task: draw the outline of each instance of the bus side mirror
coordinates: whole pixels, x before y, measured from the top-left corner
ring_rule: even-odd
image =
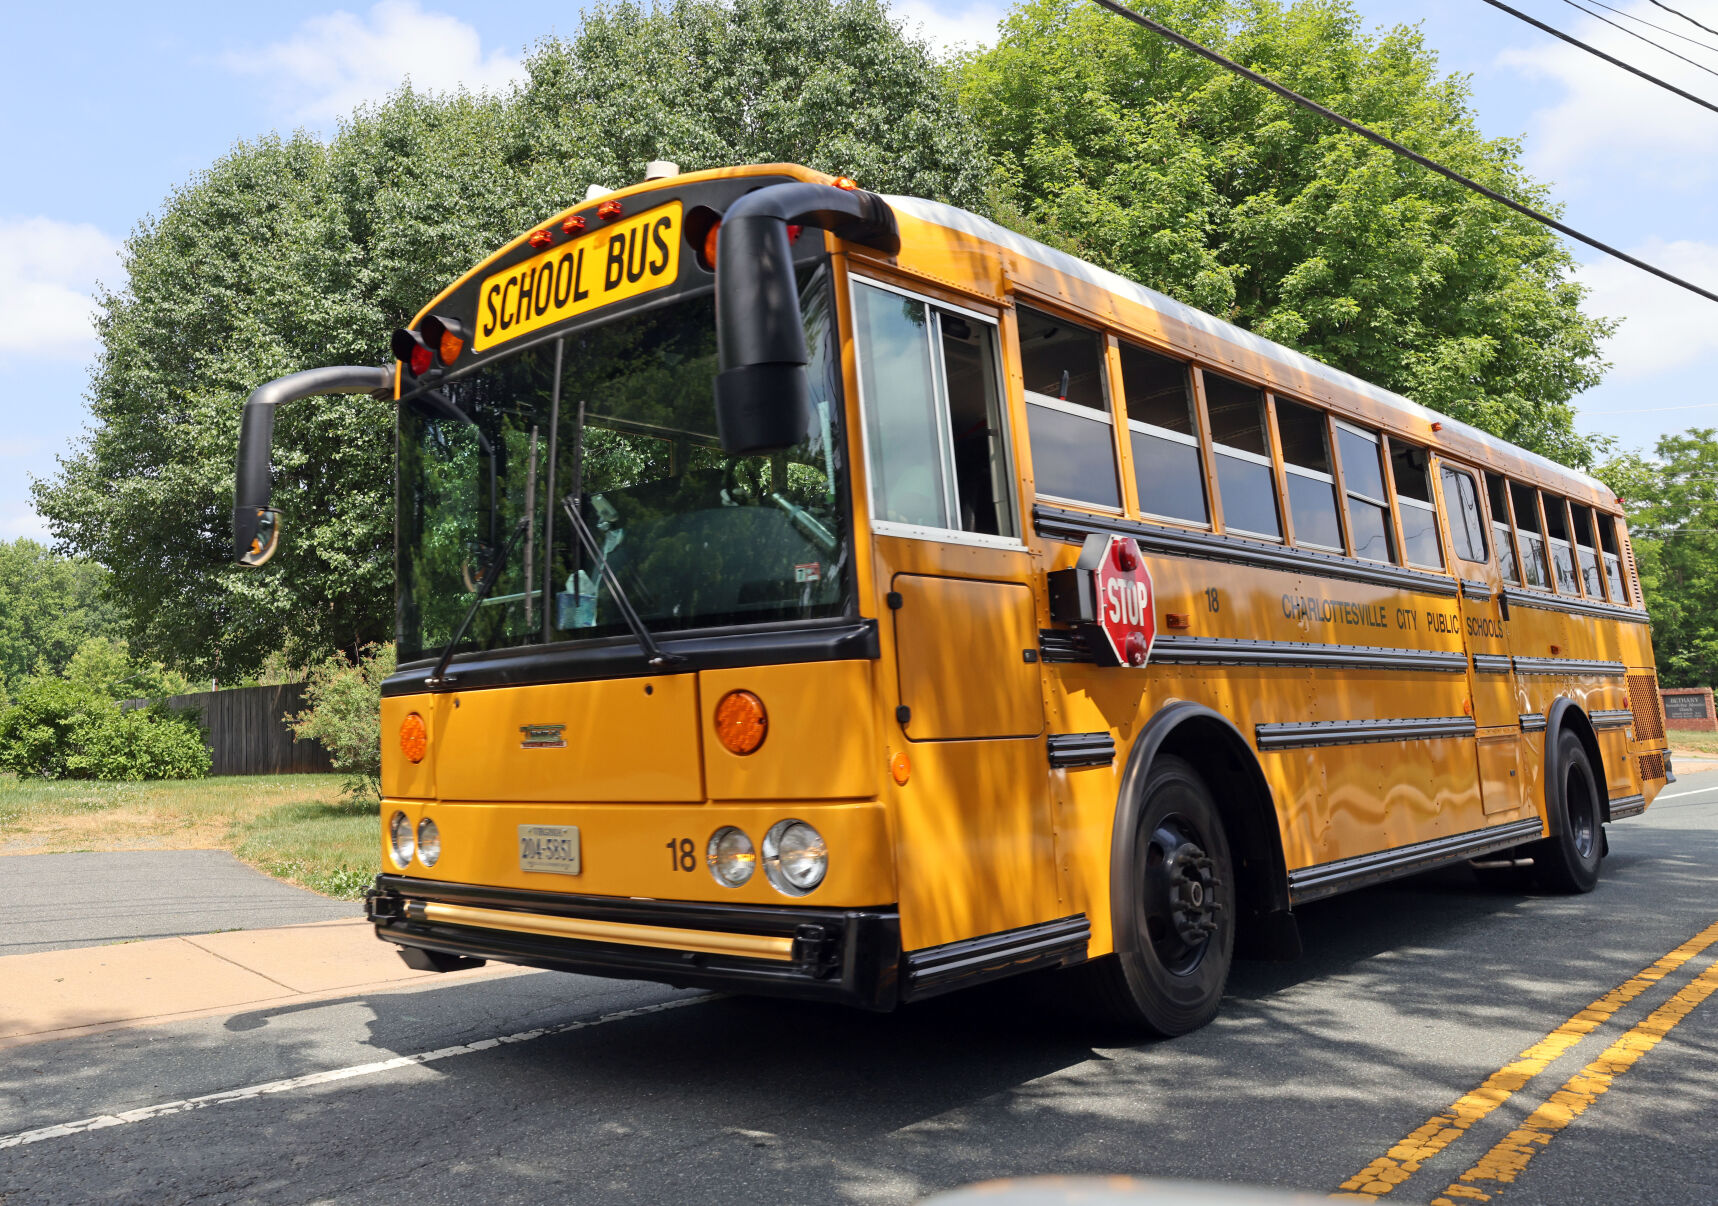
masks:
[[[901,245],[892,209],[876,194],[824,184],[797,182],[766,186],[740,198],[722,215],[716,269],[716,313],[719,365],[714,398],[718,435],[724,453],[746,456],[793,447],[805,438],[811,421],[810,393],[806,373],[808,355],[787,225],[826,229],[845,239],[894,253]]]
[[[281,524],[280,512],[270,506],[271,482],[271,450],[275,407],[284,402],[324,394],[368,393],[378,397],[392,396],[395,375],[393,367],[338,366],[295,373],[271,381],[253,391],[243,409],[236,466],[233,518],[233,557],[240,564],[256,568],[269,562],[278,547]]]

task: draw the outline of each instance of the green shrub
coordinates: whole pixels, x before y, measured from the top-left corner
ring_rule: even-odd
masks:
[[[0,768],[31,778],[125,780],[202,778],[210,772],[211,756],[196,718],[187,712],[171,712],[159,706],[122,712],[115,702],[89,686],[60,679],[27,679],[11,707],[0,713]]]
[[[348,775],[345,790],[349,795],[370,799],[380,799],[380,691],[382,682],[396,667],[395,648],[392,644],[367,646],[356,664],[338,655],[309,671],[305,710],[287,720],[299,739],[314,738],[329,752],[333,768]]]

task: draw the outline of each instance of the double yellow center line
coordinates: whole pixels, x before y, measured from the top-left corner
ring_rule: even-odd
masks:
[[[1375,1202],[1393,1191],[1423,1165],[1510,1098],[1521,1087],[1644,992],[1718,942],[1717,921],[1571,1017],[1394,1146],[1343,1183],[1338,1198]],[[1589,1106],[1619,1076],[1718,988],[1718,966],[1716,962],[1588,1065],[1433,1201],[1436,1206],[1488,1200],[1493,1195],[1479,1188],[1483,1183],[1509,1183],[1525,1168],[1533,1153]]]

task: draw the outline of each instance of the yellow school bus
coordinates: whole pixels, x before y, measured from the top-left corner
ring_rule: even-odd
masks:
[[[1554,889],[1592,890],[1606,852],[1605,825],[1641,812],[1671,776],[1644,605],[1617,498],[1599,483],[967,212],[782,164],[680,174],[659,164],[643,184],[592,197],[522,234],[439,294],[394,341],[395,365],[317,370],[263,386],[246,407],[235,502],[235,556],[256,565],[274,555],[282,524],[267,495],[273,407],[310,394],[367,390],[397,398],[398,672],[384,685],[382,850],[367,915],[411,965],[447,971],[481,960],[886,1008],[1020,972],[1061,968],[1068,990],[1144,1029],[1180,1034],[1213,1016],[1235,954],[1294,957],[1297,904],[1457,860],[1526,859]]]

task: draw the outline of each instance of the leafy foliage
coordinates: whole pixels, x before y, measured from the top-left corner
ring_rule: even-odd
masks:
[[[329,753],[334,769],[347,775],[344,789],[348,796],[372,800],[380,799],[380,694],[382,682],[395,668],[394,645],[367,647],[355,664],[336,654],[310,671],[307,681],[305,710],[288,720],[297,738],[318,740]]]
[[[0,541],[0,702],[30,674],[58,675],[85,641],[110,627],[114,616],[101,594],[108,574],[100,567],[87,561],[60,556],[34,540],[22,538],[10,542]]]
[[[1579,312],[1583,290],[1568,276],[1574,262],[1552,233],[1081,0],[1024,0],[1007,19],[999,44],[963,64],[960,86],[966,109],[982,126],[996,165],[997,207],[1013,225],[1193,305],[1568,464],[1586,465],[1591,451],[1574,430],[1568,399],[1599,379],[1598,341],[1609,327]],[[1555,212],[1544,188],[1523,173],[1517,141],[1480,137],[1464,77],[1440,75],[1417,30],[1403,27],[1374,40],[1348,0],[1144,0],[1138,7],[1184,33],[1508,195]]]
[[[1632,541],[1647,607],[1652,619],[1655,658],[1662,684],[1673,688],[1718,685],[1718,429],[1704,428],[1659,439],[1654,460],[1627,454],[1600,467],[1599,475],[1626,500]]]
[[[115,701],[87,685],[59,678],[31,678],[20,691],[16,702],[0,714],[0,767],[26,777],[53,779],[139,780],[198,778],[208,774],[212,759],[195,716],[158,707],[121,711]]]
[[[445,285],[520,230],[582,197],[586,184],[637,181],[651,158],[675,159],[686,171],[727,163],[791,160],[856,176],[868,186],[978,204],[985,183],[979,141],[930,51],[901,35],[878,0],[681,0],[655,9],[626,4],[587,10],[575,37],[542,41],[527,59],[527,79],[508,97],[399,95],[355,114],[326,146],[305,134],[246,142],[176,191],[126,242],[127,285],[100,297],[101,352],[91,383],[92,430],[34,495],[56,538],[112,568],[112,588],[131,647],[200,675],[239,680],[283,643],[296,664],[392,637],[392,420],[390,404],[361,396],[312,400],[281,409],[275,436],[275,494],[291,550],[259,572],[228,565],[233,466],[241,402],[256,385],[291,371],[332,364],[384,363],[388,336]]]

